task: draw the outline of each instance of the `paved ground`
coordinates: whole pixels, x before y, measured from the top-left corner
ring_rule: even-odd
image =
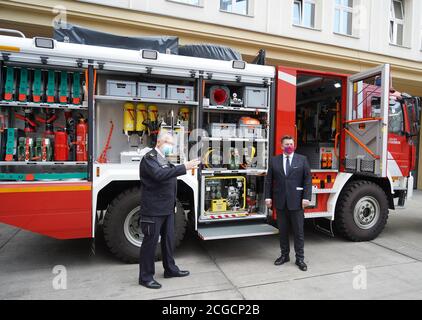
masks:
[[[108,253],[102,241],[97,241],[95,256],[91,252],[91,242],[86,240],[62,241],[52,239],[0,224],[0,299],[225,299],[422,299],[422,192],[417,192],[413,201],[409,203],[407,209],[393,212],[386,228],[380,237],[374,241],[365,243],[351,243],[338,238],[330,238],[310,228],[306,230],[306,259],[310,270],[304,274],[292,262],[282,267],[272,265],[279,252],[277,236],[207,242],[201,242],[190,235],[177,252],[176,261],[183,268],[191,271],[191,277],[179,279],[163,279],[161,262],[156,264],[157,274],[156,279],[164,285],[161,290],[149,290],[137,285],[138,265],[124,265]],[[67,273],[67,290],[53,290],[53,268],[58,265],[65,265]]]

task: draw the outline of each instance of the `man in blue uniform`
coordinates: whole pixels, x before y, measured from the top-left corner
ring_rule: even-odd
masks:
[[[140,263],[139,284],[152,289],[157,289],[161,288],[161,284],[154,280],[155,268],[155,253],[160,234],[161,236],[162,262],[165,270],[164,275],[165,278],[189,276],[189,272],[180,270],[176,265],[173,257],[174,245],[174,219],[176,200],[177,177],[183,175],[188,171],[195,168],[199,165],[200,161],[196,159],[188,162],[183,165],[175,166],[165,159],[166,154],[172,153],[173,143],[173,139],[171,135],[165,134],[160,134],[158,138],[156,147],[146,154],[143,158],[140,165],[141,195],[141,217],[140,219],[141,229],[144,236],[140,251]]]

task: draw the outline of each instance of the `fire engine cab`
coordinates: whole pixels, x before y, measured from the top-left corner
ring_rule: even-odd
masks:
[[[286,134],[296,136],[297,152],[307,156],[312,168],[313,197],[311,205],[305,212],[305,217],[329,223],[340,234],[353,241],[372,240],[380,234],[387,221],[389,210],[401,206],[411,197],[416,153],[414,141],[419,128],[415,121],[418,116],[419,99],[391,92],[390,65],[384,65],[353,76],[306,70],[250,64],[243,61],[224,61],[159,53],[152,50],[130,50],[59,42],[48,38],[26,38],[0,36],[0,222],[59,239],[94,238],[100,226],[110,250],[123,261],[136,263],[143,236],[139,228],[140,204],[139,165],[142,158],[155,144],[159,132],[164,130],[175,137],[174,153],[165,156],[176,165],[199,156],[202,160],[202,167],[178,178],[176,214],[176,239],[178,245],[190,226],[202,240],[222,239],[277,234],[272,211],[265,207],[264,183],[269,157],[280,152],[280,138]]]

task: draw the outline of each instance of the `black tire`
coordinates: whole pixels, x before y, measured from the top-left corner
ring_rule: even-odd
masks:
[[[125,223],[126,219],[130,213],[136,217],[133,220],[132,229],[137,232],[142,236],[140,228],[137,221],[136,214],[139,214],[140,188],[132,188],[123,192],[114,199],[111,203],[104,218],[103,229],[105,241],[110,251],[119,259],[126,263],[138,263],[140,246],[142,242],[141,238],[132,238],[132,243],[128,238],[125,232]],[[177,209],[175,217],[175,247],[179,246],[185,235],[187,223],[182,205],[177,200]],[[161,258],[161,250],[160,245],[157,245],[156,259]]]
[[[387,222],[389,211],[388,201],[387,196],[382,188],[374,182],[358,180],[348,184],[342,192],[337,202],[335,219],[334,223],[336,231],[342,236],[347,239],[356,242],[373,240],[382,232]]]

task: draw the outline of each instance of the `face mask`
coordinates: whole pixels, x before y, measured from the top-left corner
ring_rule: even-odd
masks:
[[[162,153],[166,156],[170,155],[173,151],[173,146],[168,144],[164,144],[162,148],[161,149]]]
[[[293,153],[294,151],[294,147],[292,146],[287,146],[289,147],[284,147],[284,153],[289,154],[289,155]]]

